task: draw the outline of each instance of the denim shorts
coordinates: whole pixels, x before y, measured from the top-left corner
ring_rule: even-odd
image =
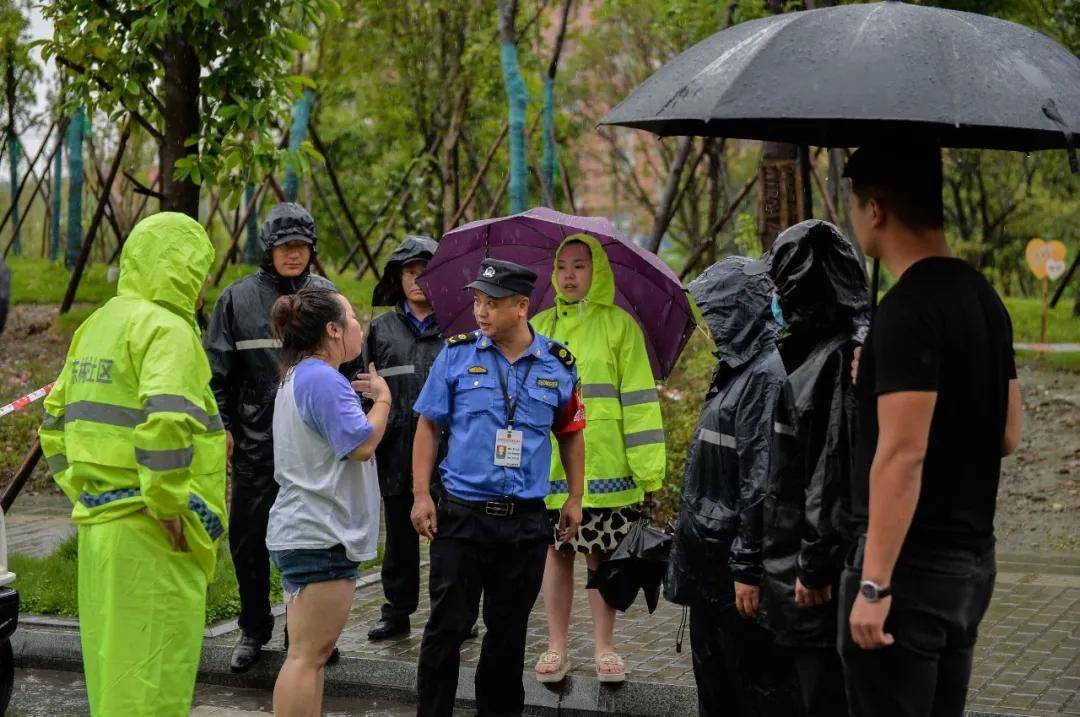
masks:
[[[339,544],[330,548],[316,549],[291,549],[270,551],[271,557],[281,576],[281,584],[287,600],[295,598],[305,586],[315,583],[357,578],[359,563],[350,560],[347,556],[344,546]]]

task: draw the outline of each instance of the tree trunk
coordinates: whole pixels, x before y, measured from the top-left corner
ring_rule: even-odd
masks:
[[[314,97],[313,91],[308,87],[297,100],[292,109],[292,123],[289,136],[288,148],[292,152],[299,152],[301,144],[306,138]],[[291,167],[287,167],[284,175],[283,188],[287,201],[295,202],[299,194],[299,179],[295,170]]]
[[[766,141],[763,148],[763,154],[759,175],[759,192],[758,229],[759,239],[763,251],[769,250],[779,233],[802,219],[804,202],[796,163],[798,152],[796,145]]]
[[[83,241],[82,220],[82,198],[84,182],[83,153],[83,134],[85,126],[85,110],[80,107],[71,117],[68,125],[67,138],[68,166],[68,205],[67,242],[65,258],[65,264],[69,269],[74,266],[78,258]]]
[[[198,147],[188,147],[184,145],[189,138],[198,135],[200,129],[199,110],[199,80],[201,68],[194,47],[184,38],[174,37],[169,39],[164,48],[164,132],[160,147],[159,161],[162,183],[161,211],[174,211],[184,213],[198,220],[200,186],[189,178],[181,180],[174,178],[176,162],[190,154],[198,155]]]
[[[49,259],[55,260],[59,257],[61,242],[62,183],[63,177],[63,154],[62,147],[65,138],[63,133],[59,133],[57,139],[59,145],[55,151],[52,172],[52,193],[50,197],[51,205],[51,215]]]
[[[468,103],[468,89],[463,78],[459,77],[460,85],[453,94],[452,106],[447,125],[439,150],[442,191],[442,231],[446,232],[453,228],[453,221],[457,214],[460,196],[460,182],[457,157],[459,141]]]
[[[499,22],[499,31],[501,43],[501,60],[508,101],[510,171],[509,176],[509,188],[510,212],[514,214],[524,211],[526,207],[528,167],[525,148],[525,129],[528,92],[520,71],[517,54],[515,23],[517,8],[517,0],[498,0]]]
[[[18,170],[20,144],[16,133],[15,122],[15,112],[17,83],[15,75],[14,47],[9,46],[6,55],[6,72],[5,83],[7,110],[7,130],[8,156],[10,168],[10,194],[12,203],[11,216],[13,227],[12,252],[16,255],[21,254],[21,244],[19,234],[19,215],[18,198],[16,194],[16,188],[19,183]]]
[[[647,248],[653,253],[657,253],[660,247],[664,233],[668,230],[674,211],[674,204],[678,191],[681,175],[692,146],[693,137],[683,137],[680,141],[655,218]]]

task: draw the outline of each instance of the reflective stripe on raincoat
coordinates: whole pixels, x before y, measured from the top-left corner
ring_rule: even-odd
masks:
[[[225,435],[210,384],[210,371],[194,318],[196,300],[214,258],[214,250],[202,226],[179,213],[160,213],[137,224],[123,249],[118,294],[91,315],[75,333],[61,374],[44,404],[45,418],[40,430],[42,448],[54,478],[74,505],[72,520],[81,525],[104,523],[146,508],[157,519],[181,517],[188,546],[209,580],[213,574],[217,542],[225,529]]]
[[[555,306],[537,315],[531,320],[536,331],[566,345],[576,357],[588,422],[584,434],[586,446],[584,507],[607,508],[626,506],[641,502],[645,493],[658,490],[663,482],[666,465],[665,440],[659,400],[642,330],[630,314],[615,305],[615,282],[608,258],[597,240],[585,234],[575,234],[563,241],[556,255],[571,241],[580,241],[590,247],[593,263],[592,281],[588,294],[581,302],[570,302],[559,290],[554,272],[551,278],[557,294]],[[567,497],[567,483],[555,441],[547,506],[552,509],[560,509]]]

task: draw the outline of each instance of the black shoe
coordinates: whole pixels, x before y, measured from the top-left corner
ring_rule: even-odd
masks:
[[[473,623],[468,635],[468,639],[474,639],[478,637],[479,631],[477,623]]]
[[[246,634],[242,634],[232,651],[230,663],[230,670],[234,673],[245,673],[258,662],[261,654],[261,648],[264,643]]]
[[[390,618],[383,617],[368,631],[368,639],[375,641],[387,639],[398,636],[408,634],[411,629],[410,623],[408,617]]]

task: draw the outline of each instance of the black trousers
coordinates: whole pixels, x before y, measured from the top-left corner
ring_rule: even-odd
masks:
[[[845,570],[841,586],[839,633],[838,640],[852,717],[959,717],[963,716],[978,626],[989,604],[996,576],[996,561],[992,543],[980,550],[937,549],[902,553],[892,578],[893,598],[884,630],[895,638],[895,644],[879,650],[862,650],[851,639],[848,619],[861,579],[863,543],[861,539]]]
[[[502,517],[488,515],[443,499],[439,504],[437,519],[438,534],[430,549],[430,616],[424,631],[418,667],[418,717],[448,717],[453,713],[460,661],[460,647],[469,634],[483,594],[483,619],[486,628],[475,678],[477,711],[480,716],[520,715],[524,707],[523,673],[528,619],[540,590],[551,529],[541,502],[538,510]]]
[[[407,618],[414,613],[418,606],[420,575],[420,553],[419,536],[412,524],[410,515],[413,504],[412,494],[383,497],[385,521],[385,542],[383,562],[381,568],[382,587],[386,601],[382,607],[381,614],[384,619],[394,619]]]
[[[266,535],[269,512],[277,496],[279,486],[274,479],[272,470],[258,470],[234,464],[232,475],[232,489],[229,516],[229,532],[230,550],[237,578],[241,607],[238,622],[243,633],[263,642],[269,641],[274,624],[270,602],[270,559],[266,544]]]
[[[831,717],[848,714],[843,669],[837,650],[831,648],[802,647],[793,650],[793,658],[802,700],[803,714],[807,717]]]
[[[699,604],[690,608],[690,632],[694,673],[698,691],[700,717],[790,717],[799,713],[792,661],[774,646],[771,633],[754,621],[742,618],[733,605],[721,608],[711,605]]]

